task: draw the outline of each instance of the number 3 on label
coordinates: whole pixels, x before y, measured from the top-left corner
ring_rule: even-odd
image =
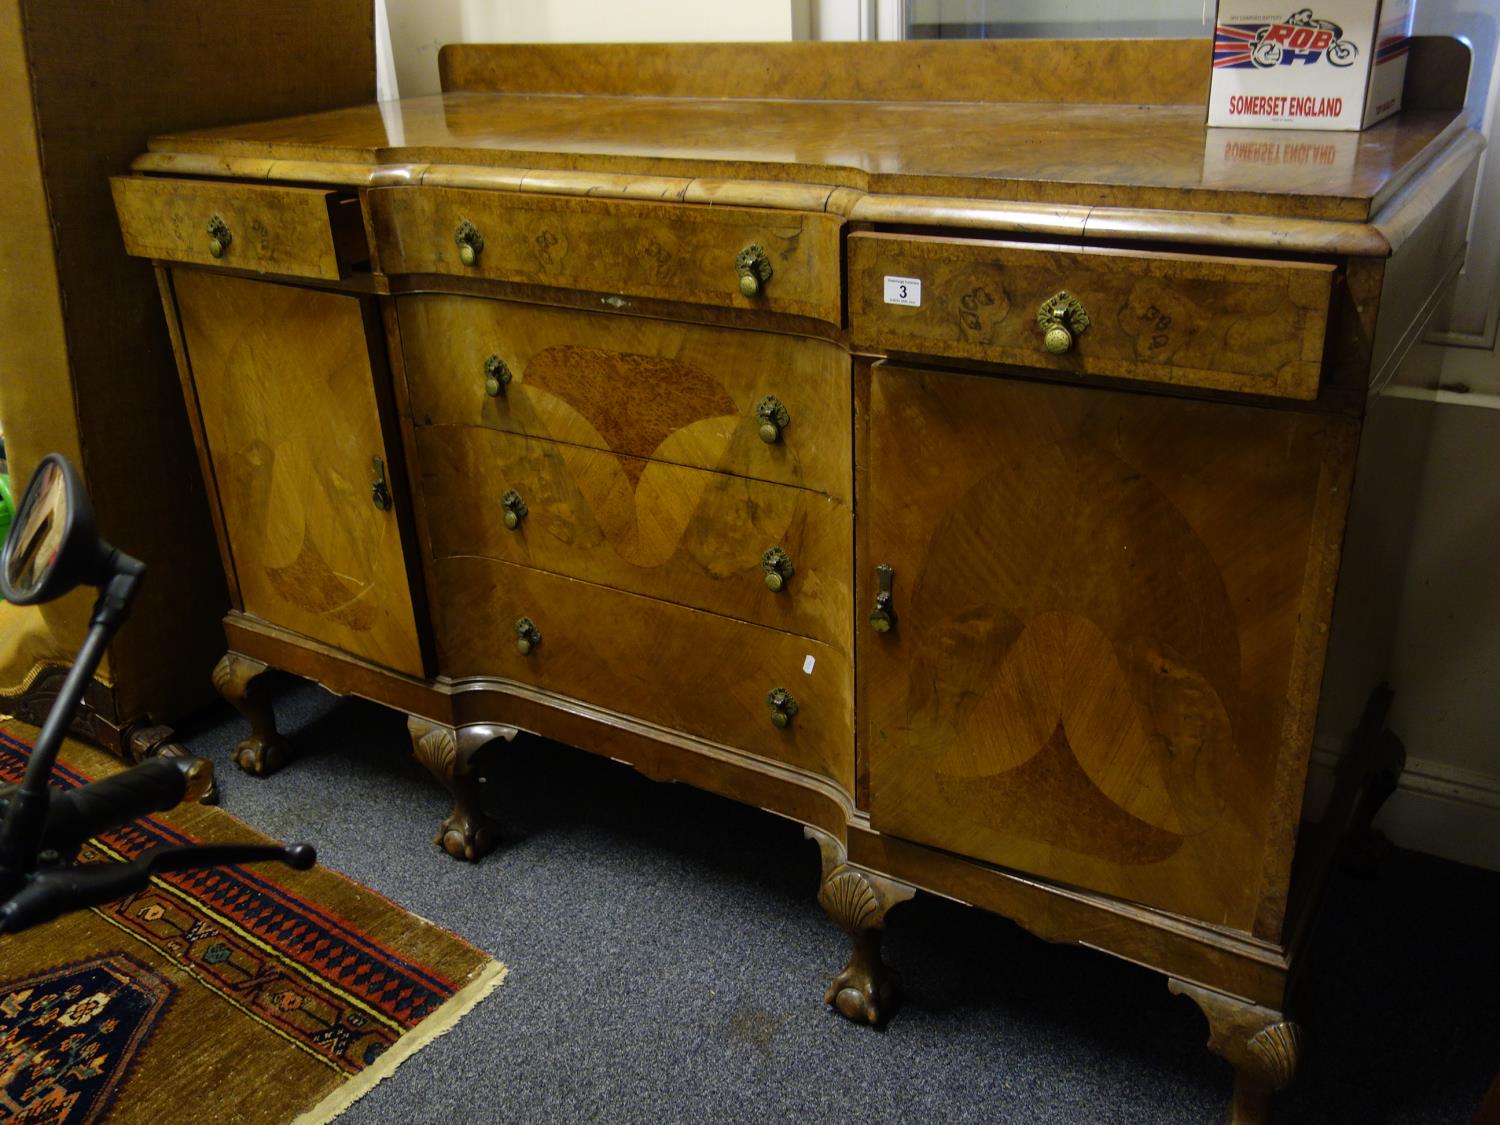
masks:
[[[921,279],[906,277],[884,276],[884,303],[914,307],[921,307]]]

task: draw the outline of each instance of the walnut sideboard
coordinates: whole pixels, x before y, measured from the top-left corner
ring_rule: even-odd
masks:
[[[159,137],[113,189],[127,250],[155,263],[234,600],[216,683],[253,726],[236,759],[261,774],[289,758],[256,677],[272,665],[407,712],[415,751],[455,798],[437,839],[456,857],[476,858],[496,836],[479,800],[479,757],[525,729],[799,820],[823,851],[822,905],[850,932],[854,954],[827,994],[847,1017],[877,1021],[891,1009],[893,985],[878,948],[886,911],[921,888],[999,912],[1047,939],[1079,942],[1162,971],[1208,1015],[1212,1047],[1235,1067],[1234,1117],[1256,1121],[1296,1069],[1299,1029],[1287,1013],[1290,975],[1330,847],[1296,845],[1363,417],[1457,277],[1479,143],[1461,113],[1468,56],[1451,40],[1416,42],[1405,113],[1360,135],[1206,130],[1207,41],[445,48],[442,96]],[[1371,808],[1352,767],[1327,821],[1354,822]],[[1391,750],[1374,691],[1356,761]]]

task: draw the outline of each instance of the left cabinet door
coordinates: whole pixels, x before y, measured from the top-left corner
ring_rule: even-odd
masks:
[[[229,556],[244,612],[415,677],[424,674],[406,560],[392,496],[391,459],[381,422],[371,350],[381,348],[368,298],[190,270],[173,270],[172,284]]]

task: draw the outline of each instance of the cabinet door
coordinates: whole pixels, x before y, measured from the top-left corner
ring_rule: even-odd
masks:
[[[1016,380],[881,367],[873,371],[860,512],[869,564],[893,566],[895,627],[883,636],[862,629],[860,687],[872,822],[877,829],[1015,869],[1256,933],[1278,932],[1309,746],[1354,443],[1354,423],[1329,416]]]
[[[392,504],[376,505],[373,487],[380,459],[390,488],[390,454],[383,436],[372,367],[366,298],[188,270],[176,270],[173,285],[231,562],[245,612],[367,659],[416,676],[423,673],[401,534]]]

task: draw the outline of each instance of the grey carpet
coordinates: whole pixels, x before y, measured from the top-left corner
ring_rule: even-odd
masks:
[[[1078,947],[1046,945],[1002,919],[922,894],[890,915],[886,957],[904,976],[906,1002],[884,1031],[852,1026],[822,1005],[822,988],[847,957],[846,939],[817,906],[818,853],[795,824],[683,786],[653,784],[620,765],[541,740],[520,740],[493,763],[490,793],[507,835],[477,866],[453,862],[431,840],[449,805],[445,792],[411,759],[402,716],[282,678],[276,681],[278,719],[300,756],[271,779],[247,778],[229,763],[233,744],[247,729],[228,709],[209,711],[181,729],[188,747],[216,762],[225,808],[273,837],[316,843],[321,861],[472,941],[512,967],[507,983],[452,1031],[414,1057],[340,1119],[350,1124],[384,1122],[1217,1122],[1228,1100],[1229,1070],[1203,1048],[1207,1027],[1190,1001],[1169,996],[1161,976]],[[1500,1059],[1499,876],[1398,851],[1364,877],[1341,876],[1309,957],[1301,1013],[1308,1037],[1298,1084],[1279,1101],[1283,1122],[1415,1123],[1468,1121]]]

